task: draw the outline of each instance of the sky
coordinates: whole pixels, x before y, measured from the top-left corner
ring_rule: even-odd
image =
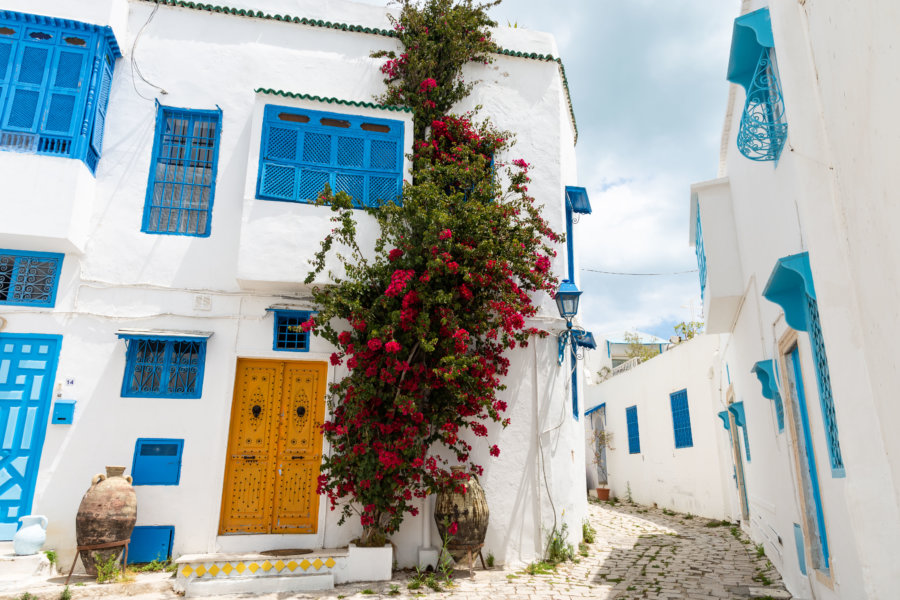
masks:
[[[510,25],[550,32],[555,36],[565,66],[579,131],[577,147],[578,184],[587,188],[593,212],[582,216],[575,228],[575,244],[580,257],[580,287],[584,292],[578,314],[584,326],[596,334],[638,330],[669,339],[680,321],[700,320],[702,312],[695,254],[688,241],[690,184],[716,178],[728,87],[725,78],[733,20],[739,14],[740,0],[560,0],[505,0],[490,13],[500,26]],[[658,276],[608,275],[596,271],[627,273],[686,273]],[[367,3],[385,5],[386,0],[361,0]]]

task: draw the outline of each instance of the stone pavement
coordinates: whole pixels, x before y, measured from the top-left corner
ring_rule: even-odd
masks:
[[[597,532],[595,542],[584,548],[586,556],[576,553],[577,562],[562,563],[551,573],[530,575],[523,570],[477,569],[470,578],[466,571],[459,572],[454,587],[438,593],[425,587],[409,590],[411,573],[396,572],[392,582],[343,585],[327,592],[296,594],[263,594],[253,597],[262,600],[314,599],[321,600],[384,598],[406,599],[420,597],[436,600],[472,600],[489,598],[493,600],[576,599],[668,599],[709,600],[756,597],[777,599],[790,598],[777,572],[738,528],[726,523],[711,528],[707,519],[634,505],[616,505],[591,503],[589,507],[589,521]],[[74,598],[128,596],[136,600],[173,600],[179,597],[169,590],[132,588],[114,592],[110,586],[71,587]],[[235,599],[248,596],[226,596],[221,598]]]

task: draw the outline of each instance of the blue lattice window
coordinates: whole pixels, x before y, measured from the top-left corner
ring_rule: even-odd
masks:
[[[635,405],[630,407],[626,408],[626,419],[628,439],[629,454],[640,454],[640,440],[638,424],[637,409]]]
[[[84,161],[93,174],[101,152],[110,89],[115,61],[121,55],[111,28],[79,22],[8,11],[0,11],[0,149],[75,158]]]
[[[700,210],[698,204],[697,209],[696,227],[695,244],[695,250],[698,267],[698,272],[701,289],[701,301],[705,296],[705,290],[707,279],[707,271],[705,250],[702,233]]]
[[[274,310],[275,318],[273,340],[273,350],[288,351],[309,352],[309,333],[301,330],[300,325],[309,319],[311,313],[307,311]]]
[[[670,401],[673,423],[675,442],[675,449],[693,447],[691,426],[688,403],[688,399],[686,390],[682,390],[677,392],[670,394]]]
[[[261,142],[257,197],[261,199],[314,203],[328,183],[334,193],[342,191],[350,195],[356,207],[377,206],[385,202],[399,202],[402,189],[403,147],[404,124],[398,121],[266,105]]]
[[[215,187],[221,122],[221,110],[191,110],[160,106],[157,115],[156,130],[143,218],[142,231],[149,233],[188,235],[204,237],[209,235]]]
[[[148,397],[201,398],[207,338],[188,337],[150,336],[120,333],[119,337],[125,339],[127,347],[126,358],[126,366],[122,388],[122,397]]]
[[[787,136],[787,125],[783,98],[777,70],[770,17],[768,8],[763,8],[735,19],[727,80],[745,87],[746,98],[737,138],[738,149],[745,157],[759,161],[778,160]]]
[[[832,475],[838,477],[843,476],[845,472],[839,441],[833,397],[828,364],[816,300],[806,294],[806,299],[809,327],[808,331],[816,375],[817,384],[828,449]]]
[[[63,259],[63,254],[12,251],[0,249],[0,305],[45,306],[54,307],[58,281]]]

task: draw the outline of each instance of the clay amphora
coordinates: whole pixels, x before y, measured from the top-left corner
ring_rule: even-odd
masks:
[[[107,475],[97,474],[92,480],[92,485],[82,498],[76,518],[76,539],[79,546],[100,544],[129,540],[136,521],[137,504],[135,491],[131,485],[132,477],[123,477],[125,466],[106,466]],[[81,559],[87,574],[97,576],[96,562],[108,562],[112,556],[118,558],[125,547],[117,547],[108,549],[81,551]]]
[[[450,554],[458,562],[467,557],[467,553],[476,553],[483,546],[489,521],[489,511],[484,491],[473,474],[464,486],[465,493],[458,493],[452,490],[439,492],[436,499],[434,516],[441,538],[444,539],[453,523],[457,523],[457,532],[452,535],[447,547]],[[451,470],[455,473],[461,472],[463,467],[452,467]]]

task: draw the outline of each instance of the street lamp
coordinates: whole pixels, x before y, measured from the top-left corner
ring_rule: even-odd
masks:
[[[565,353],[565,349],[568,343],[575,343],[572,327],[572,320],[577,313],[580,299],[581,292],[573,282],[567,280],[563,280],[556,294],[556,303],[560,316],[566,320],[566,329],[558,335],[558,364],[562,365]]]

